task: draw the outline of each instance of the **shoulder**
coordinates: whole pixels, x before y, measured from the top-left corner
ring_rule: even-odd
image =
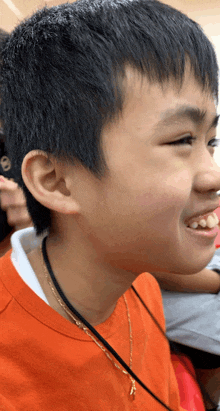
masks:
[[[0,258],[0,313],[2,313],[7,307],[10,302],[13,298],[12,296],[7,289],[7,288],[4,283],[4,278],[5,274],[7,276],[13,267],[10,257],[11,253],[11,251],[10,250],[7,254]]]
[[[156,279],[149,273],[142,273],[142,274],[138,276],[138,278],[134,281],[133,286],[138,290],[136,291],[140,291],[142,295],[146,296],[149,301],[152,300],[152,302],[154,302],[159,300],[160,302],[162,301],[161,292],[159,285]]]
[[[146,304],[147,308],[164,329],[165,325],[165,320],[163,310],[163,304],[162,300],[161,291],[158,283],[152,275],[148,273],[143,273],[134,281],[133,285],[145,304]]]

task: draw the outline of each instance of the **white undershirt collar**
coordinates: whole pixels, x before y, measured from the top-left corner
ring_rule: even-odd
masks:
[[[30,227],[25,229],[17,231],[11,236],[11,241],[12,249],[11,260],[15,268],[20,276],[27,285],[44,301],[49,305],[49,303],[34,272],[30,263],[27,257],[27,253],[34,249],[40,245],[42,241],[42,236],[37,237],[35,229],[32,227]]]

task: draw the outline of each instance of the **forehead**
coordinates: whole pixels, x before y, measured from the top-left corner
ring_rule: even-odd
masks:
[[[137,71],[130,68],[126,70],[126,76],[123,84],[124,96],[124,104],[120,120],[124,122],[129,121],[129,123],[135,126],[138,131],[142,125],[146,125],[146,118],[148,121],[148,125],[152,123],[152,126],[163,121],[164,126],[172,121],[183,120],[188,119],[200,124],[207,119],[212,117],[216,117],[216,102],[210,91],[203,88],[201,84],[196,80],[194,75],[191,70],[187,66],[183,79],[181,83],[171,78],[165,82],[161,83],[149,81],[147,77]]]
[[[215,100],[208,90],[204,90],[190,71],[186,72],[181,85],[172,79],[162,84],[155,82],[150,82],[147,77],[134,70],[130,69],[126,71],[126,77],[123,82],[124,102],[122,110],[116,119],[113,120],[104,127],[102,134],[102,139],[103,149],[106,159],[110,156],[117,156],[117,153],[121,152],[120,146],[124,146],[124,151],[134,151],[146,146],[157,141],[164,136],[169,137],[192,131],[192,127],[205,127],[206,130],[215,125],[217,121]]]

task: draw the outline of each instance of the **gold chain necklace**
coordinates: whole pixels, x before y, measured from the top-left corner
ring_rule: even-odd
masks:
[[[55,287],[54,286],[50,276],[45,265],[44,261],[42,261],[43,265],[43,269],[45,276],[52,291],[59,304],[72,319],[77,327],[83,330],[95,343],[105,354],[109,360],[113,363],[114,366],[118,369],[124,374],[128,376],[131,382],[130,396],[133,396],[134,401],[136,393],[136,388],[135,381],[128,372],[118,365],[110,355],[109,353],[91,333],[85,325],[75,317],[60,297]],[[130,351],[130,357],[129,366],[131,370],[132,368],[133,341],[132,330],[131,323],[130,314],[126,297],[123,295],[127,313],[129,328]],[[41,247],[41,255],[43,255],[42,250],[42,244]]]

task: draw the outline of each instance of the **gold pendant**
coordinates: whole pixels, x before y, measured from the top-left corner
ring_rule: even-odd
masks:
[[[129,378],[131,379],[131,384],[132,384],[131,388],[130,395],[133,395],[133,401],[135,399],[136,389],[135,380],[133,378]]]

